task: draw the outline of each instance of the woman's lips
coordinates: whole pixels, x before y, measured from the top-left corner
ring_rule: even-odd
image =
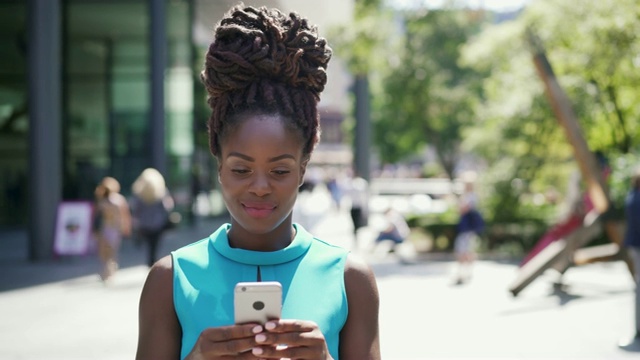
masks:
[[[249,216],[256,218],[263,218],[269,216],[275,209],[275,205],[255,204],[243,204],[244,209]]]

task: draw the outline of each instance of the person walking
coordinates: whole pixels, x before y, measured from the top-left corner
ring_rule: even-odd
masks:
[[[368,221],[369,186],[368,181],[360,176],[356,173],[350,179],[348,185],[348,195],[350,202],[350,214],[353,226],[354,245],[353,248],[358,250],[358,231],[367,225]]]
[[[316,27],[294,11],[286,15],[277,9],[246,7],[241,4],[232,8],[218,24],[206,56],[202,79],[208,93],[208,103],[212,110],[208,122],[210,151],[217,161],[220,190],[231,221],[221,226],[208,237],[174,251],[154,264],[149,273],[140,297],[137,359],[309,359],[380,360],[378,328],[379,299],[374,274],[366,263],[345,249],[314,237],[303,226],[292,221],[292,211],[312,153],[319,139],[318,101],[327,80],[326,68],[332,53],[325,39],[318,36]],[[272,318],[266,322],[236,324],[234,313],[234,287],[241,282],[280,282],[282,289],[281,319]]]
[[[404,216],[390,206],[384,211],[384,219],[385,225],[379,232],[375,240],[376,246],[382,242],[387,241],[391,241],[391,245],[388,249],[389,252],[395,252],[398,245],[402,244],[409,235],[411,231]]]
[[[341,209],[341,206],[344,189],[343,188],[343,182],[341,176],[337,170],[332,170],[326,181],[326,188],[330,193],[333,207],[338,213]]]
[[[170,214],[174,207],[174,201],[169,191],[166,186],[165,180],[161,173],[154,168],[146,168],[138,177],[132,185],[132,191],[133,197],[131,203],[131,208],[133,220],[133,226],[137,235],[147,247],[147,264],[150,268],[156,262],[157,258],[158,247],[163,235],[170,225]]]
[[[628,251],[633,263],[635,288],[635,320],[634,324],[635,328],[635,333],[629,338],[624,339],[619,342],[620,347],[626,347],[635,346],[640,349],[640,170],[633,177],[631,183],[631,188],[626,198],[625,205],[626,228],[624,240],[623,244]]]
[[[460,218],[456,228],[457,234],[454,240],[454,251],[457,262],[457,274],[455,284],[461,284],[470,280],[472,273],[472,269],[473,263],[476,257],[476,248],[479,237],[484,228],[484,220],[477,208],[477,196],[474,190],[474,184],[473,180],[465,180],[464,185],[464,193],[460,196],[459,203],[459,208]]]
[[[112,177],[104,177],[97,186],[94,192],[96,202],[94,207],[93,228],[94,237],[96,238],[98,247],[98,255],[102,265],[100,276],[105,283],[109,282],[118,269],[118,253],[123,237],[128,237],[131,233],[131,215],[129,206],[126,199],[120,192],[121,187],[118,181]]]

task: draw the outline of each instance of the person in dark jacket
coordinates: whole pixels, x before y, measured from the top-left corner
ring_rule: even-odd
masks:
[[[630,338],[622,340],[619,345],[623,347],[633,346],[640,347],[640,170],[632,178],[631,188],[626,198],[625,205],[626,227],[625,235],[623,244],[628,251],[633,262],[635,286],[635,332]]]
[[[458,272],[456,280],[456,284],[461,284],[469,280],[471,276],[471,268],[476,256],[475,249],[477,245],[478,239],[484,228],[484,220],[477,208],[477,197],[474,191],[474,183],[472,179],[467,179],[464,184],[464,193],[460,196],[459,205],[460,218],[456,228],[457,235],[454,241],[454,250],[458,264]]]
[[[167,188],[164,178],[160,172],[153,168],[147,168],[140,175],[132,185],[133,198],[131,204],[131,208],[133,219],[133,226],[137,235],[146,243],[148,251],[147,263],[150,268],[157,259],[157,252],[160,241],[170,222],[169,216],[174,207],[174,201]]]

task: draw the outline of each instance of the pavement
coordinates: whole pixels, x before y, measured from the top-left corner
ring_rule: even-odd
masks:
[[[516,260],[481,257],[475,264],[471,281],[457,286],[453,281],[456,265],[450,255],[418,253],[408,244],[390,254],[373,247],[374,229],[360,229],[356,248],[349,213],[320,206],[313,211],[297,210],[296,217],[319,237],[350,249],[367,260],[376,275],[381,299],[380,314],[381,351],[385,359],[640,359],[640,345],[622,349],[617,346],[618,340],[631,333],[633,318],[633,283],[625,264],[618,262],[599,263],[572,268],[563,276],[563,286],[554,286],[558,275],[548,271],[514,298],[507,289],[517,274]],[[136,247],[133,242],[124,242],[119,260],[121,267],[111,285],[105,286],[98,278],[99,265],[96,256],[69,257],[34,263],[26,261],[26,233],[16,230],[0,231],[0,360],[132,359],[136,349],[138,300],[147,272],[144,249]],[[199,218],[193,225],[185,224],[167,234],[161,245],[161,254],[167,254],[173,249],[208,236],[225,218]]]

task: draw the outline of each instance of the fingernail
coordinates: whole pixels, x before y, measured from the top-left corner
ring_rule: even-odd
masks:
[[[262,326],[258,325],[252,328],[252,332],[255,334],[257,334],[263,331],[263,330]]]
[[[268,330],[272,330],[276,328],[276,324],[273,322],[268,322],[265,324],[265,328]]]
[[[261,355],[263,353],[263,349],[258,347],[254,347],[256,348],[252,348],[252,354],[255,355]]]
[[[255,341],[261,343],[265,341],[266,341],[266,335],[262,334],[259,334],[255,336]]]

